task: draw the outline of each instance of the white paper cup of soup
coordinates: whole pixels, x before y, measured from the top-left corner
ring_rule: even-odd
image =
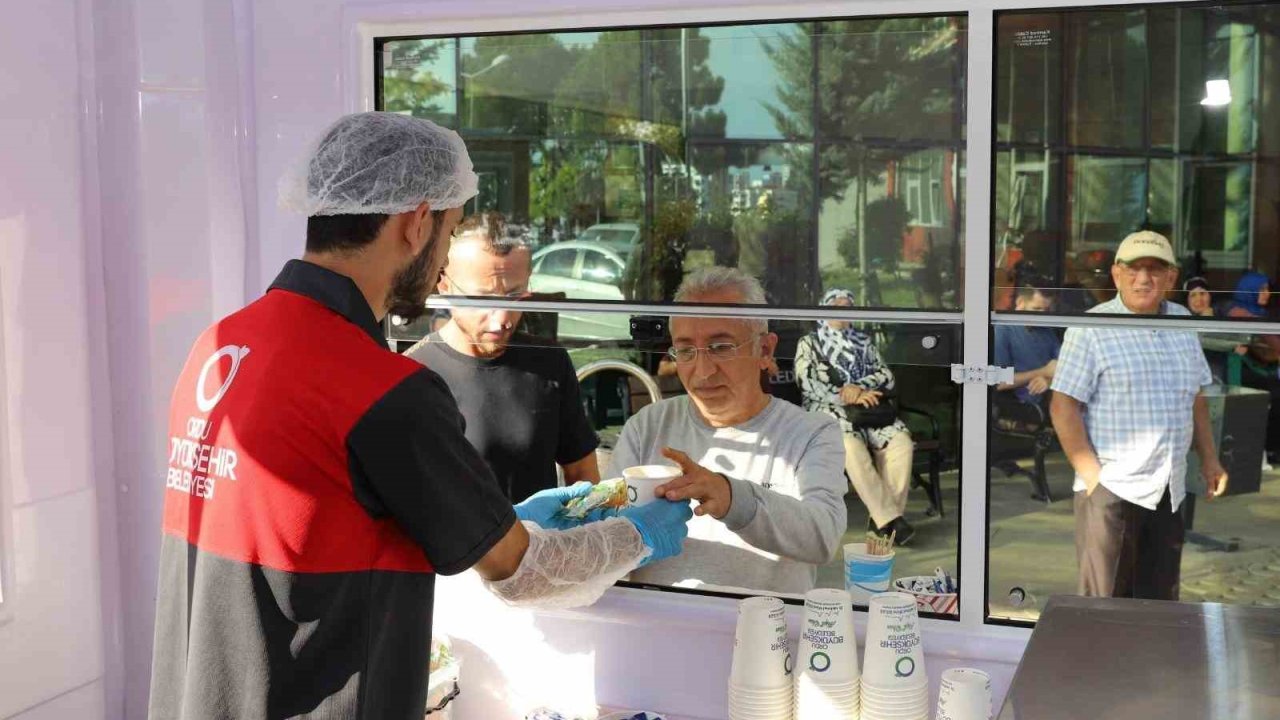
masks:
[[[674,479],[682,474],[682,470],[678,466],[664,465],[642,465],[625,468],[622,472],[624,480],[626,484],[629,504],[633,506],[643,506],[658,499],[654,493],[659,486]]]

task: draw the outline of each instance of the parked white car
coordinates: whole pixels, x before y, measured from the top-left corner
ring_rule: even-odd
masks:
[[[581,233],[575,240],[599,243],[605,245],[625,258],[640,241],[640,226],[634,223],[604,223],[591,226]]]
[[[532,259],[531,291],[541,293],[564,292],[567,300],[607,300],[620,301],[625,299],[620,288],[626,267],[626,257],[600,242],[580,240],[551,244],[536,251]],[[627,313],[613,313],[605,314],[564,311],[559,314],[558,335],[564,338],[592,340],[617,340],[630,338],[630,321]]]

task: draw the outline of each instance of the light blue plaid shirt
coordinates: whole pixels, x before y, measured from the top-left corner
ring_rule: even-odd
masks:
[[[1174,512],[1185,496],[1187,456],[1193,436],[1193,403],[1201,388],[1213,380],[1196,332],[1175,330],[1076,327],[1067,330],[1052,386],[1053,391],[1070,396],[1084,404],[1084,424],[1101,466],[1100,483],[1120,498],[1154,511],[1168,486]],[[1089,310],[1094,313],[1132,314],[1118,297]],[[1181,305],[1165,301],[1162,315],[1190,315],[1189,311]],[[1085,490],[1084,481],[1077,474],[1073,490]]]

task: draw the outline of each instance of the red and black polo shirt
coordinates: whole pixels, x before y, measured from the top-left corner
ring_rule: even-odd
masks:
[[[471,567],[514,525],[515,513],[481,458],[465,439],[462,416],[441,377],[414,360],[392,353],[363,295],[349,278],[296,259],[287,264],[265,297],[205,330],[190,354],[172,397],[150,710],[152,720],[207,720],[237,718],[420,719],[424,711],[435,573],[454,574]]]

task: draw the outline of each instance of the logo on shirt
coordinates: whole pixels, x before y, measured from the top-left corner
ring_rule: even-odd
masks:
[[[234,380],[241,361],[249,354],[250,350],[249,346],[227,345],[218,349],[204,364],[199,375],[195,389],[196,403],[201,412],[207,413],[211,411],[224,396]],[[209,373],[215,368],[224,357],[229,357],[231,361],[231,367],[226,377],[215,393],[211,396],[206,393],[206,385]]]

